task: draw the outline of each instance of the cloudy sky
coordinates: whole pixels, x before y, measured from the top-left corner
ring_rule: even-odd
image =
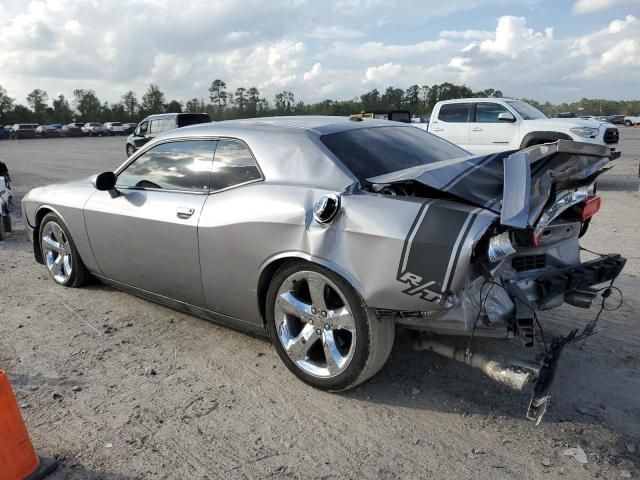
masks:
[[[391,85],[403,88],[415,83],[425,85],[444,82],[465,83],[473,89],[496,88],[512,96],[557,102],[588,97],[615,99],[636,99],[640,97],[640,0],[187,0],[0,0],[0,83],[20,102],[33,88],[42,88],[52,96],[62,93],[69,96],[74,88],[94,89],[102,100],[115,101],[130,88],[142,93],[150,82],[159,84],[169,98],[207,97],[207,87],[215,77],[225,80],[230,88],[256,86],[270,99],[277,91],[292,90],[297,98],[311,103],[325,98],[344,99]]]

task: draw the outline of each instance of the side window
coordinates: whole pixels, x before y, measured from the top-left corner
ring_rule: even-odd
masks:
[[[207,141],[179,141],[160,144],[152,148],[136,159],[119,174],[116,186],[134,188],[150,188],[205,193],[209,191],[209,186],[214,152],[216,147],[216,141]]]
[[[496,103],[486,102],[481,102],[476,104],[475,119],[476,123],[499,123],[500,121],[497,117],[502,113],[510,113],[508,109],[501,105]]]
[[[143,136],[147,134],[148,132],[149,122],[147,121],[142,123],[141,123],[138,128],[138,133],[136,133],[140,136]]]
[[[452,103],[442,105],[439,112],[438,119],[445,122],[454,123],[465,123],[469,121],[469,116],[471,109],[472,103]]]
[[[211,191],[218,191],[233,186],[242,184],[263,178],[260,171],[251,153],[244,143],[238,140],[220,140],[216,150],[213,165],[213,171],[211,179]]]
[[[166,119],[162,121],[161,131],[167,131],[176,128],[176,122],[174,118],[169,118],[171,119]]]
[[[158,133],[161,131],[161,125],[163,121],[161,120],[153,120],[150,122],[149,133],[153,134]]]

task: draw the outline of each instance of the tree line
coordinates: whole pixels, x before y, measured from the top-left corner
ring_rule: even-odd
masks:
[[[150,84],[140,99],[134,90],[124,93],[118,102],[101,102],[93,89],[74,89],[72,98],[68,99],[62,94],[52,98],[43,89],[35,89],[26,96],[26,104],[18,103],[0,86],[0,125],[24,122],[45,123],[69,123],[73,121],[108,121],[137,122],[147,115],[155,113],[178,112],[208,113],[213,120],[219,120],[277,115],[347,115],[363,111],[409,110],[415,116],[427,117],[437,101],[472,97],[499,98],[503,96],[502,91],[491,88],[474,92],[465,85],[457,85],[447,82],[432,86],[415,84],[403,89],[390,86],[384,90],[373,89],[357,97],[347,100],[326,99],[315,103],[306,103],[296,98],[294,93],[286,90],[278,93],[270,100],[263,96],[257,87],[229,89],[224,81],[217,79],[210,84],[207,97],[197,97],[184,101],[174,99],[168,100],[158,85]],[[577,102],[555,105],[548,102],[543,104],[531,99],[523,99],[552,117],[562,112],[597,115],[619,114],[632,114],[640,112],[640,101],[625,101],[593,100],[585,98]]]

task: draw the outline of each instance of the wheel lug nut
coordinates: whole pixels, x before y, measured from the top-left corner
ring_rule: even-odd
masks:
[[[319,336],[321,333],[321,329],[317,329],[316,332]]]
[[[313,323],[313,319],[309,319],[308,323],[312,325],[313,325],[314,321]]]
[[[311,312],[312,314],[316,314],[317,312],[317,310],[316,309],[312,307]]]
[[[325,317],[327,316],[327,312],[326,311],[322,311],[321,314],[324,318]]]
[[[325,324],[324,327],[325,330],[329,330],[330,329],[330,325],[329,324]]]

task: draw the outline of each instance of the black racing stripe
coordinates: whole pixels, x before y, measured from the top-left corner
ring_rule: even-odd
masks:
[[[403,274],[402,267],[409,244],[410,239],[414,230],[418,227],[418,223],[421,216],[424,210],[433,201],[429,200],[429,201],[423,203],[416,216],[410,228],[406,238],[404,242],[399,264],[398,269],[397,279],[400,279],[401,275]]]
[[[442,293],[443,293],[449,290],[454,277],[460,255],[467,237],[470,231],[478,217],[478,214],[473,214],[473,218],[470,220],[468,225],[464,232],[456,252],[453,264],[452,263],[451,273],[448,280],[447,285],[443,285]]]
[[[449,188],[454,184],[460,179],[465,176],[471,173],[476,169],[480,168],[491,161],[493,161],[498,154],[494,154],[483,157],[478,157],[483,159],[476,164],[471,164],[471,166],[452,178],[447,184],[441,188],[446,191]]]
[[[420,224],[408,251],[407,271],[422,277],[424,282],[433,281],[441,285],[444,281],[450,258],[454,254],[453,247],[468,216],[468,211],[453,209],[449,207],[432,204]]]

